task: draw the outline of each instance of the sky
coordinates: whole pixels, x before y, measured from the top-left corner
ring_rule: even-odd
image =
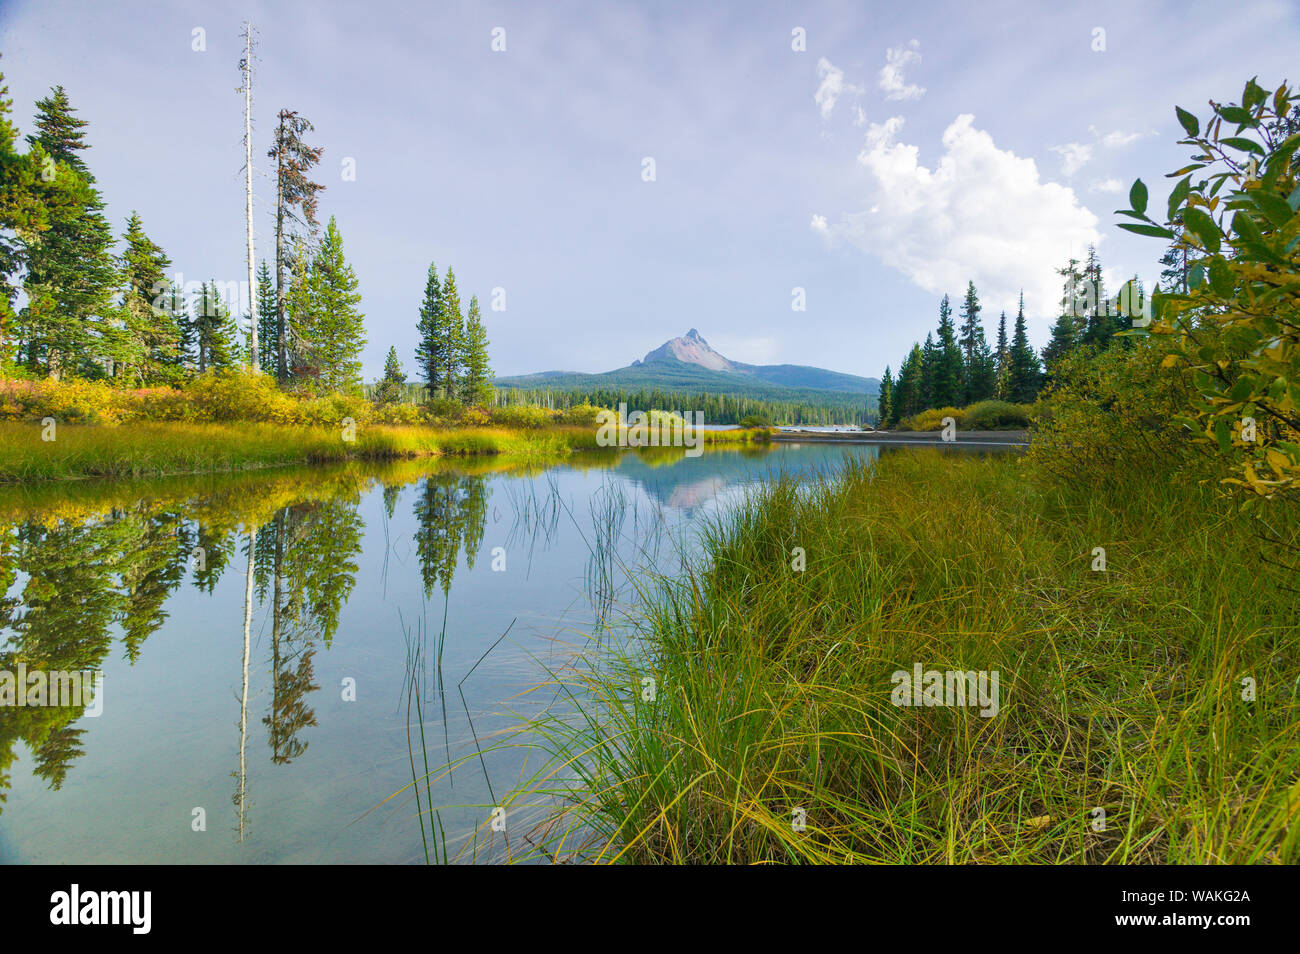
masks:
[[[1187,161],[1174,104],[1205,116],[1208,100],[1234,101],[1252,75],[1270,90],[1284,79],[1300,83],[1300,3],[1290,2],[967,3],[347,3],[0,0],[0,58],[21,133],[29,133],[34,102],[61,83],[87,126],[87,157],[118,235],[132,209],[186,281],[246,282],[240,32],[246,18],[257,27],[254,104],[256,242],[260,259],[272,249],[274,188],[267,152],[279,108],[295,109],[311,121],[323,152],[320,215],[335,216],[360,286],[368,336],[363,374],[376,378],[391,344],[412,374],[416,319],[429,263],[454,268],[463,299],[479,295],[497,374],[617,369],[692,327],[728,358],[749,363],[794,363],[877,377],[934,327],[943,293],[960,300],[969,279],[979,288],[989,340],[1024,290],[1031,342],[1043,347],[1061,292],[1056,269],[1095,242],[1112,288],[1134,273],[1153,283],[1163,244],[1115,228],[1133,180],[1141,176],[1159,210],[1172,182],[1164,176]]]

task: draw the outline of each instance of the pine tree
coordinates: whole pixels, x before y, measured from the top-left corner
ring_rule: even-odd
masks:
[[[968,281],[968,287],[966,291],[961,310],[962,322],[959,332],[958,342],[962,349],[963,365],[968,377],[975,365],[976,333],[981,328],[979,316],[981,308],[973,281]]]
[[[1077,346],[1081,330],[1077,316],[1085,312],[1080,303],[1080,284],[1082,279],[1077,260],[1071,258],[1065,267],[1056,271],[1065,279],[1063,292],[1061,313],[1053,325],[1048,343],[1041,355],[1046,374],[1050,377],[1053,365]]]
[[[895,426],[903,419],[924,410],[920,386],[921,367],[923,359],[922,351],[919,345],[914,345],[901,366],[893,400],[891,427]]]
[[[258,337],[266,359],[263,365],[264,370],[274,371],[279,376],[278,353],[278,301],[274,280],[267,262],[264,258],[260,263],[257,275],[256,303],[258,326]]]
[[[976,355],[976,363],[969,392],[970,403],[992,399],[995,395],[997,385],[995,357],[985,338],[983,328],[977,330]]]
[[[1185,294],[1189,288],[1187,283],[1190,259],[1186,247],[1180,247],[1180,240],[1175,238],[1159,261],[1163,267],[1160,273],[1159,287],[1164,291],[1181,294]]]
[[[268,156],[276,161],[275,258],[276,310],[275,333],[276,375],[282,382],[290,376],[292,362],[287,297],[296,252],[299,259],[307,242],[294,242],[296,249],[289,248],[290,240],[302,239],[301,230],[305,226],[309,238],[315,235],[318,225],[316,218],[317,194],[324,186],[311,180],[309,174],[323,154],[323,147],[310,147],[302,138],[305,133],[314,131],[313,125],[295,111],[281,109],[275,139]],[[270,353],[269,341],[264,348]],[[297,262],[301,269],[306,263]]]
[[[887,365],[881,380],[878,401],[878,426],[883,429],[889,426],[892,416],[893,381],[890,367]]]
[[[1024,298],[1022,290],[1010,350],[1010,369],[1007,399],[1016,403],[1031,403],[1035,398],[1040,386],[1041,375],[1037,356],[1029,343],[1024,310]]]
[[[937,332],[937,359],[935,363],[933,386],[933,407],[957,406],[962,400],[964,390],[962,354],[956,339],[949,298],[946,294],[941,303],[939,324]]]
[[[383,375],[376,390],[375,401],[386,404],[399,402],[404,398],[406,377],[402,370],[395,347],[390,346],[386,359]]]
[[[982,309],[972,280],[968,285],[962,308],[962,322],[959,341],[962,353],[963,375],[962,402],[967,405],[987,399],[992,396],[995,386],[995,372],[992,355],[986,341],[979,315]]]
[[[215,280],[211,284],[203,283],[194,303],[193,311],[196,333],[197,360],[199,373],[232,367],[239,361],[238,331],[232,319],[230,311],[217,293]]]
[[[461,399],[466,405],[479,406],[489,403],[492,396],[492,375],[488,352],[488,340],[482,320],[477,296],[472,296],[466,318],[465,329],[462,341],[463,365],[463,375],[461,383]]]
[[[317,343],[312,338],[317,320],[315,300],[313,296],[312,273],[313,260],[302,238],[297,238],[292,250],[286,257],[289,273],[283,295],[283,322],[287,347],[285,359],[287,364],[286,378],[291,381],[318,378],[320,373]],[[280,319],[277,315],[277,335]]]
[[[459,294],[453,270],[449,266],[442,290],[442,352],[447,356],[443,371],[443,396],[450,399],[456,399],[460,393],[464,354],[463,346],[464,325]]]
[[[1007,335],[1005,309],[1000,314],[997,336],[997,342],[994,356],[996,381],[995,395],[998,399],[1006,400],[1009,392],[1010,372],[1010,360],[1009,347]]]
[[[428,269],[424,297],[419,312],[417,332],[416,362],[419,374],[427,385],[426,397],[430,401],[440,396],[446,387],[446,371],[449,360],[443,303],[443,293],[439,281],[435,264],[431,263]]]
[[[127,222],[120,265],[123,282],[121,346],[114,358],[113,376],[136,384],[175,383],[180,379],[181,357],[180,350],[181,330],[169,306],[171,286],[165,275],[172,263],[162,249],[147,236],[137,213],[133,212]]]
[[[1074,312],[1080,332],[1079,339],[1082,344],[1089,345],[1101,350],[1109,346],[1112,334],[1116,330],[1103,285],[1101,266],[1095,246],[1089,245],[1082,276],[1083,308]]]
[[[28,241],[37,242],[40,234],[49,228],[51,214],[79,198],[69,187],[79,186],[81,181],[65,168],[63,177],[41,177],[48,158],[40,146],[32,146],[27,153],[20,153],[17,146],[18,131],[10,119],[12,104],[2,71],[0,73],[0,367],[11,361],[22,361],[23,336],[15,309],[20,275],[26,266],[25,242],[19,237],[26,236]]]
[[[50,216],[49,229],[24,241],[27,269],[25,287],[29,300],[22,319],[27,337],[27,364],[36,371],[43,360],[46,371],[56,378],[69,371],[95,375],[103,373],[101,341],[116,315],[112,300],[119,282],[111,249],[114,243],[111,227],[102,213],[105,206],[80,153],[87,148],[82,130],[88,124],[75,116],[63,87],[55,87],[49,96],[37,101],[36,133],[28,137],[28,143],[52,160],[60,177],[65,173],[81,199],[60,208]]]
[[[920,383],[921,401],[924,408],[935,407],[934,397],[935,389],[935,375],[939,357],[939,351],[934,342],[933,333],[928,333],[922,349],[922,361]]]
[[[167,310],[179,329],[178,358],[181,369],[186,373],[197,370],[198,356],[198,339],[199,329],[197,320],[194,315],[191,302],[187,301],[181,287],[172,283],[168,290]]]
[[[320,384],[327,391],[355,391],[360,388],[361,354],[366,341],[362,314],[356,309],[362,298],[357,291],[358,284],[353,268],[345,261],[341,237],[335,219],[331,216],[322,242],[311,264],[308,284],[311,299],[310,324],[305,330],[315,352]]]

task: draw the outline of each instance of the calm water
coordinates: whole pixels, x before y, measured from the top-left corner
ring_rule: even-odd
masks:
[[[834,471],[847,456],[875,458],[878,446],[805,445],[708,452],[693,460],[675,452],[607,454],[531,471],[476,461],[451,469],[426,463],[0,490],[0,671],[97,671],[103,673],[100,697],[88,707],[0,707],[0,861],[15,863],[103,862],[252,863],[424,862],[425,843],[412,787],[412,759],[436,771],[426,794],[451,854],[492,860],[527,847],[491,835],[490,812],[538,761],[524,746],[493,746],[501,734],[554,698],[529,689],[591,640],[598,622],[635,609],[632,579],[648,566],[669,572],[693,551],[698,524],[774,471]],[[458,761],[449,777],[435,769]]]

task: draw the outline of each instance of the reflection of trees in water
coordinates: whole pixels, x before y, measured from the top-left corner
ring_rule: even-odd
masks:
[[[184,571],[183,550],[174,533],[175,515],[115,511],[103,520],[85,523],[63,520],[1,527],[0,580],[8,591],[24,575],[21,591],[5,604],[0,622],[7,628],[7,647],[0,655],[0,669],[13,673],[21,662],[29,670],[80,672],[100,669],[112,646],[111,625],[121,625],[125,655],[134,662],[145,638],[166,618],[159,589],[175,585]],[[7,769],[16,756],[15,742],[22,738],[32,750],[36,775],[58,790],[72,760],[83,753],[78,744],[84,730],[73,726],[85,708],[49,706],[0,708],[0,792],[8,787]]]
[[[187,519],[185,508],[138,505],[79,519],[47,519],[0,525],[0,670],[16,672],[20,662],[29,670],[80,672],[101,670],[113,647],[113,626],[119,627],[123,656],[134,665],[146,640],[167,620],[166,602],[191,570],[194,587],[211,594],[239,551],[247,553],[247,541],[230,528],[230,514],[208,504],[202,523]],[[253,567],[259,603],[270,601],[272,696],[267,724],[273,763],[286,764],[307,748],[299,733],[317,720],[306,698],[319,687],[313,682],[312,661],[318,642],[328,647],[338,628],[341,610],[354,585],[363,527],[356,495],[283,506],[255,535]],[[80,749],[82,707],[0,707],[0,806],[10,785],[9,771],[20,739],[32,750],[36,775],[58,790]],[[202,547],[203,559],[190,562],[193,548]]]
[[[300,503],[282,509],[258,532],[255,565],[255,584],[260,604],[270,601],[272,697],[270,713],[264,719],[275,764],[288,764],[308,747],[298,736],[305,727],[318,725],[314,711],[306,701],[310,693],[319,690],[313,675],[313,660],[319,639],[328,648],[337,630],[340,611],[354,585],[363,526],[355,501],[337,501]]]
[[[448,594],[463,546],[468,569],[473,568],[484,533],[489,489],[484,477],[438,474],[425,477],[416,498],[414,510],[417,522],[416,547],[426,596],[430,596],[436,587]]]

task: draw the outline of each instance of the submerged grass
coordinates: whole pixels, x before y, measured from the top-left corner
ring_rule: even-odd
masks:
[[[605,646],[552,676],[561,702],[523,727],[526,745],[541,745],[551,759],[512,798],[559,797],[558,808],[529,835],[546,859],[640,862],[1125,863],[1294,863],[1300,860],[1300,636],[1293,582],[1263,559],[1255,517],[1238,512],[1214,487],[1186,478],[1072,489],[1040,478],[1030,463],[1007,456],[969,457],[916,449],[812,483],[777,479],[710,527],[701,559],[680,578],[648,580],[636,638],[616,649]],[[973,707],[903,707],[891,703],[892,672],[924,669],[999,672],[999,711],[986,719]],[[1297,514],[1273,511],[1270,534],[1295,543],[1300,537]],[[806,571],[793,569],[795,547],[806,550]],[[1106,570],[1093,570],[1096,547],[1105,547]]]

